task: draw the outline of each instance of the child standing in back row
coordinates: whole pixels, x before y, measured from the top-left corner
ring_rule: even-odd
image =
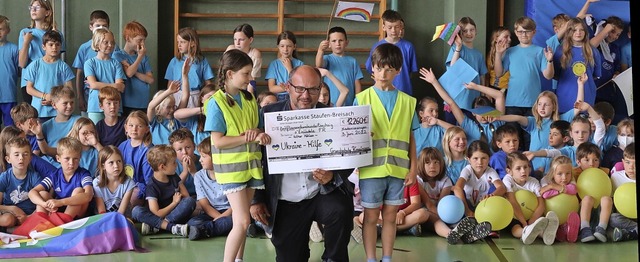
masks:
[[[377,46],[387,43],[395,45],[401,50],[401,64],[402,70],[396,72],[398,76],[393,79],[393,85],[401,91],[409,95],[412,95],[412,85],[410,79],[410,74],[418,71],[415,49],[412,43],[402,38],[404,27],[404,21],[399,13],[393,10],[386,10],[381,16],[383,29],[385,33],[385,38],[374,44],[365,65],[367,71],[373,74],[373,54]],[[400,68],[396,68],[398,71]]]
[[[170,62],[164,75],[170,86],[172,81],[183,82],[188,79],[188,85],[190,97],[187,107],[195,107],[200,104],[198,101],[200,90],[204,85],[212,83],[214,76],[208,61],[202,54],[199,42],[199,38],[195,30],[190,27],[186,27],[179,30],[176,37],[177,41],[177,49],[174,57]],[[179,92],[174,95],[176,101],[180,101],[183,93]],[[184,74],[185,62],[189,66],[186,80]],[[183,84],[183,89],[187,87]]]
[[[417,129],[419,125],[415,111],[416,99],[399,90],[393,83],[395,77],[404,69],[401,48],[389,43],[384,43],[375,47],[372,53],[371,60],[375,85],[357,95],[353,105],[372,105],[372,122],[373,144],[384,144],[378,149],[374,149],[374,158],[381,158],[386,160],[359,169],[362,204],[364,208],[363,234],[365,253],[369,262],[376,261],[376,226],[381,211],[383,224],[382,231],[383,261],[388,262],[392,261],[393,244],[395,240],[396,230],[396,219],[399,205],[404,204],[403,193],[403,187],[411,185],[416,182],[416,162],[415,141],[412,130]],[[397,143],[388,144],[389,139]],[[390,31],[397,34],[395,29]]]
[[[288,99],[287,86],[290,71],[304,63],[301,60],[297,59],[296,46],[296,38],[292,31],[284,31],[277,37],[278,57],[269,64],[265,78],[268,82],[269,91],[277,94],[278,101],[280,101]]]
[[[123,34],[125,42],[124,49],[114,52],[113,57],[120,62],[127,77],[125,84],[125,89],[122,104],[124,108],[124,116],[134,110],[145,110],[144,105],[149,103],[149,91],[150,85],[154,83],[154,78],[149,58],[146,54],[147,50],[145,42],[147,35],[147,31],[143,25],[136,21],[131,21],[125,25]]]
[[[103,27],[95,31],[92,40],[92,48],[98,52],[96,56],[90,59],[85,62],[84,70],[90,91],[89,91],[87,112],[88,116],[95,124],[104,118],[104,114],[99,105],[99,98],[98,96],[99,90],[107,86],[111,86],[123,94],[125,87],[124,81],[126,77],[120,63],[111,57],[113,51],[115,46],[115,41],[113,33]]]
[[[10,21],[6,16],[0,15],[0,56],[4,58],[0,62],[0,74],[4,76],[0,80],[0,111],[2,114],[2,122],[4,126],[14,125],[10,113],[11,109],[16,105],[16,91],[15,86],[19,77],[18,70],[18,46],[7,41],[7,36],[10,32]]]
[[[351,106],[356,94],[362,91],[360,80],[363,78],[362,72],[355,58],[345,55],[345,50],[348,45],[347,34],[343,27],[332,27],[329,31],[327,40],[321,41],[316,56],[316,67],[324,68],[328,70],[348,88],[349,92],[345,101],[344,106]],[[324,81],[329,87],[331,98],[331,104],[336,104],[340,93],[338,87],[331,81]],[[332,53],[328,55],[322,55],[327,48],[330,48]]]

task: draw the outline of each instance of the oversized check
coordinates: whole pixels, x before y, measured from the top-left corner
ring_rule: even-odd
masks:
[[[264,115],[265,132],[271,137],[271,144],[266,146],[268,165],[270,174],[306,172],[319,168],[330,170],[344,169],[365,166],[372,164],[372,148],[370,132],[370,105],[359,106],[285,111],[266,113]]]

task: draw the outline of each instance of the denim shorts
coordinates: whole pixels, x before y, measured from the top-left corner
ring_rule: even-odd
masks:
[[[405,203],[405,199],[403,198],[404,188],[404,180],[394,177],[389,176],[382,178],[376,178],[360,179],[359,184],[361,196],[361,205],[365,208],[379,208],[382,204],[389,205],[401,205]]]
[[[223,194],[226,195],[240,191],[246,188],[247,186],[252,189],[265,189],[264,181],[261,178],[260,180],[253,178],[252,178],[246,182],[238,183],[232,183],[220,184],[221,187],[223,191]]]

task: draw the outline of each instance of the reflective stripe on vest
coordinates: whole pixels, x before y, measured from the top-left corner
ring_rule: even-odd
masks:
[[[402,92],[398,92],[390,120],[381,101],[372,87],[357,95],[357,100],[359,105],[363,105],[368,104],[372,105],[372,131],[374,135],[372,143],[373,151],[373,161],[372,165],[360,168],[360,179],[377,178],[391,176],[403,179],[409,171],[410,163],[409,154],[410,144],[411,124],[416,103],[415,98],[409,96]]]
[[[214,146],[212,141],[211,153],[216,175],[217,182],[221,184],[230,183],[242,183],[247,181],[252,178],[258,179],[262,179],[262,167],[261,162],[262,156],[259,145],[253,142],[235,147],[224,149],[219,149]],[[215,100],[223,115],[227,129],[226,136],[237,136],[249,129],[256,128],[258,124],[258,114],[257,105],[255,99],[247,100],[241,95],[242,108],[236,104],[231,107],[228,105],[226,93],[219,90],[211,97]]]

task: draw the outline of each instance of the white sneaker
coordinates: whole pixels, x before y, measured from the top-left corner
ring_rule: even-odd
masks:
[[[185,224],[175,224],[177,225],[173,226],[171,230],[172,234],[179,236],[186,237],[188,236],[189,230],[189,225]]]
[[[324,240],[323,237],[322,233],[317,222],[313,221],[313,222],[310,229],[309,236],[310,240],[317,243],[317,242],[321,242]]]
[[[542,218],[539,218],[533,223],[523,228],[522,234],[522,238],[521,238],[524,244],[528,245],[534,242],[537,236],[544,231],[544,230],[547,226],[549,220],[545,217],[540,217]]]
[[[156,228],[155,228],[148,224],[144,223],[142,223],[141,226],[141,234],[144,235],[149,235],[157,233],[160,230]]]
[[[559,219],[555,212],[551,211],[549,211],[546,216],[548,223],[542,234],[543,234],[543,240],[546,245],[551,245],[554,243],[559,225]]]

